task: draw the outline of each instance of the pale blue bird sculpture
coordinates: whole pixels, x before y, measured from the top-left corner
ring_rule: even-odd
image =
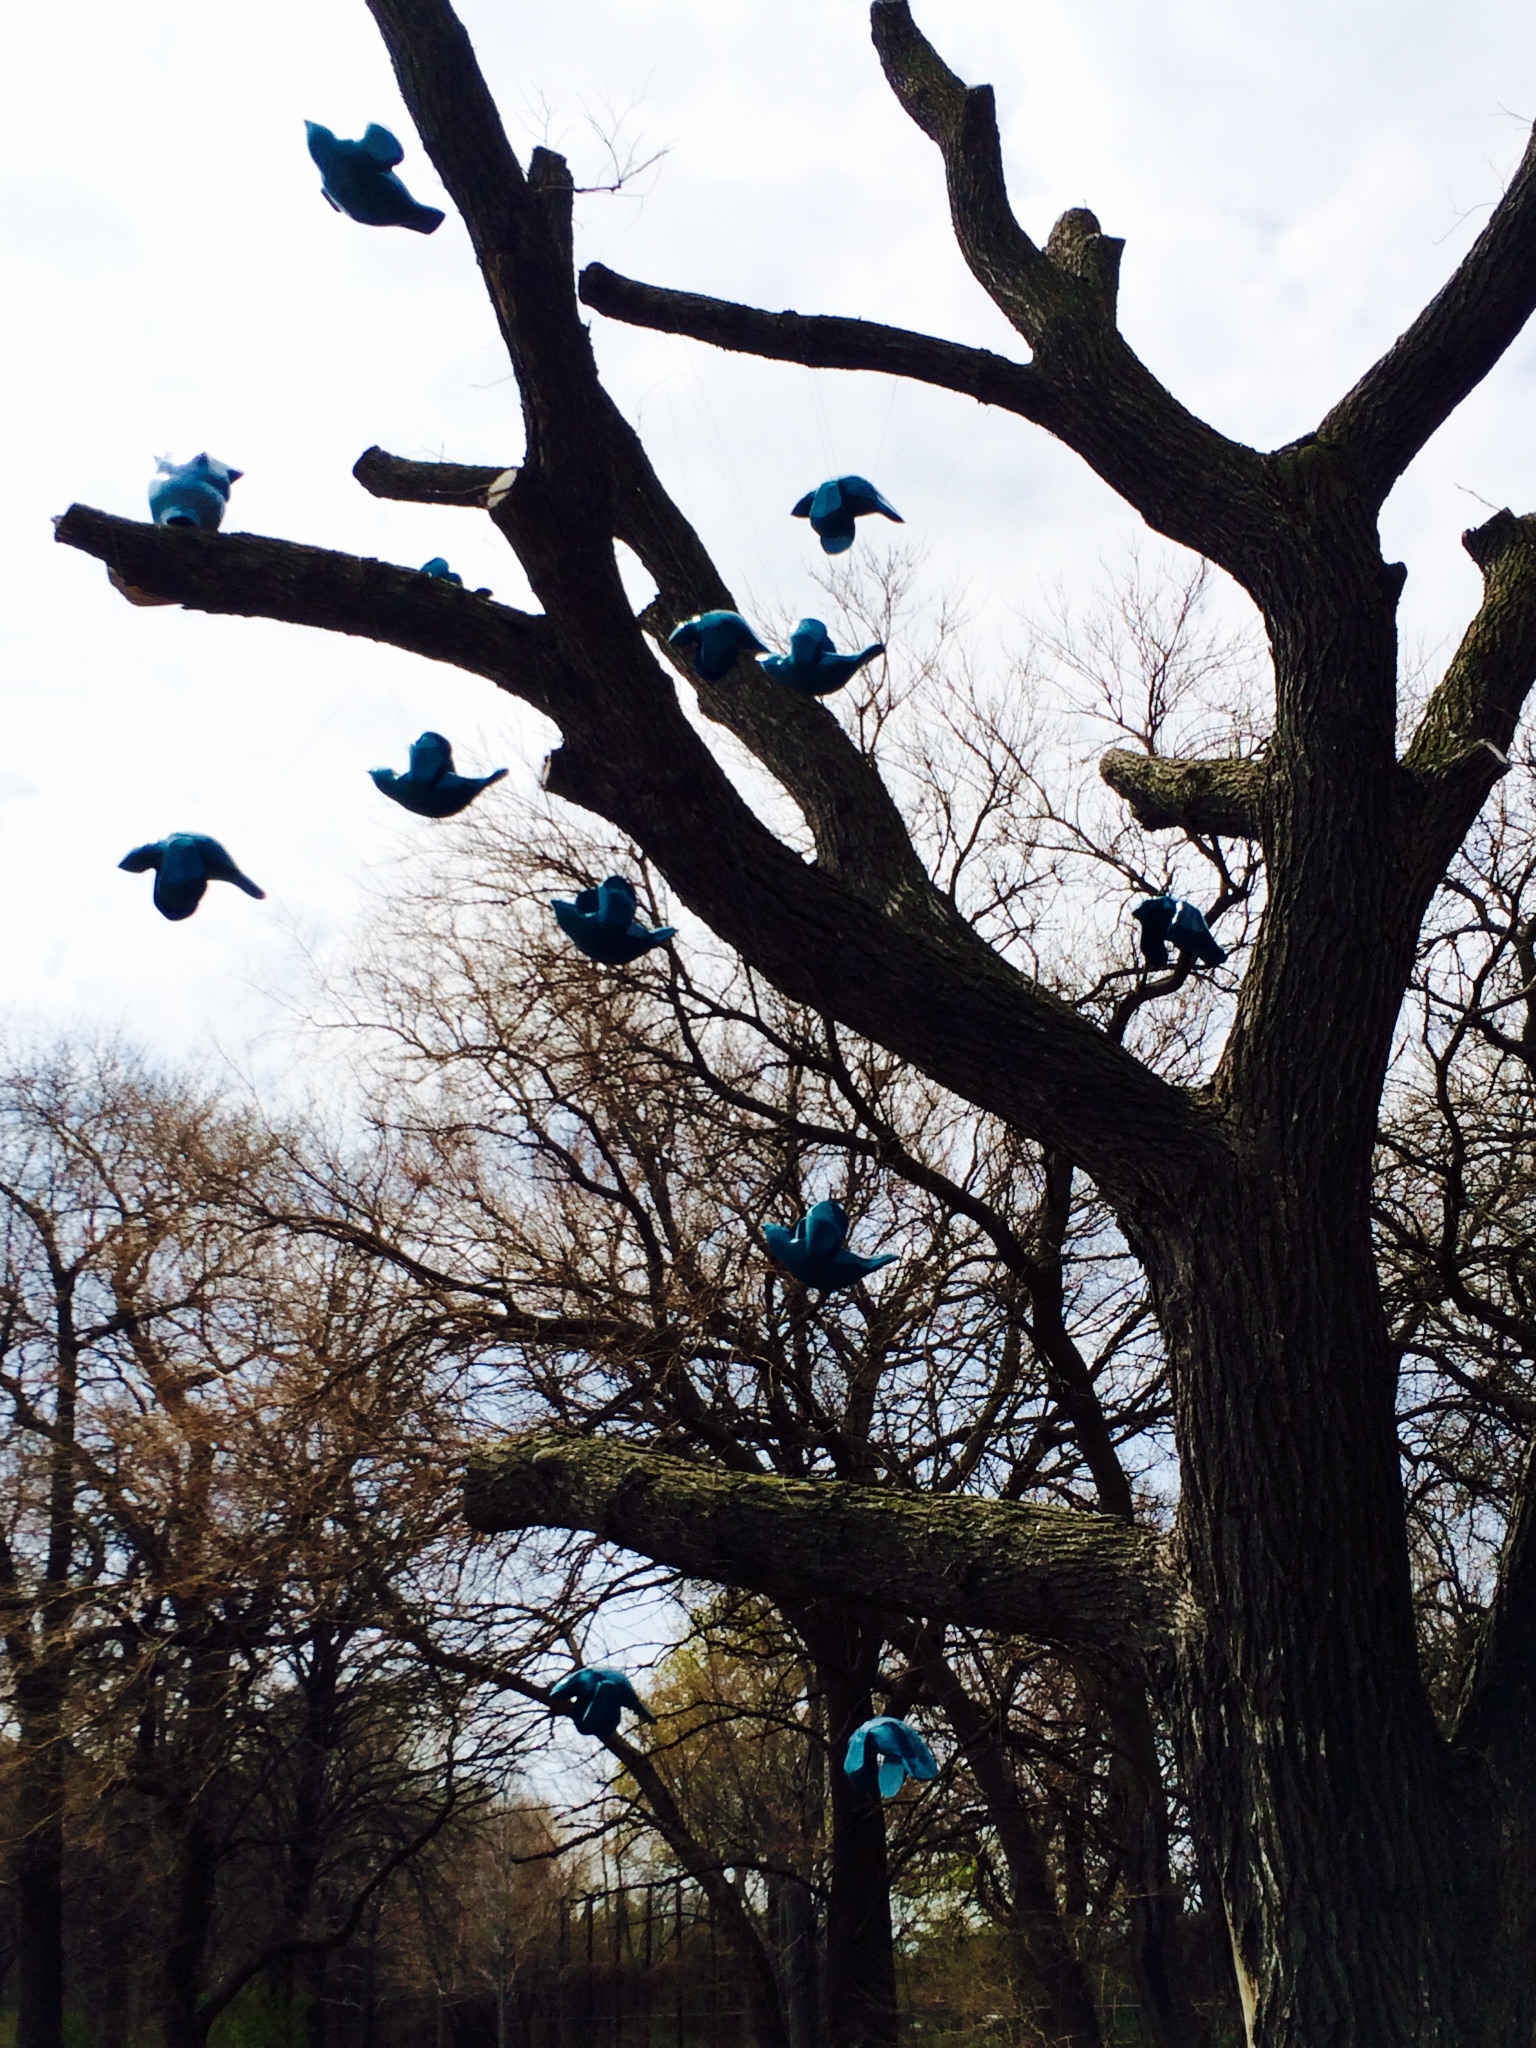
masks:
[[[850,1737],[844,1761],[844,1773],[867,1784],[874,1779],[883,1798],[889,1799],[899,1792],[908,1775],[918,1780],[932,1780],[938,1776],[938,1765],[920,1734],[902,1719],[883,1715],[862,1723]]]
[[[771,654],[759,663],[764,671],[805,695],[825,696],[843,688],[858,669],[885,651],[884,643],[873,643],[856,654],[838,654],[823,621],[804,617],[791,635],[789,656]]]
[[[865,1257],[846,1249],[849,1221],[845,1208],[834,1200],[819,1201],[797,1224],[793,1232],[773,1223],[764,1227],[763,1236],[771,1255],[806,1287],[827,1291],[853,1286],[873,1272],[896,1260],[894,1254]]]
[[[648,1723],[654,1723],[656,1718],[641,1702],[627,1677],[619,1670],[609,1667],[583,1667],[570,1674],[550,1690],[550,1701],[569,1714],[581,1732],[602,1737],[614,1735],[618,1729],[621,1713],[626,1708]]]
[[[451,745],[443,735],[425,731],[409,749],[409,769],[404,776],[386,767],[368,771],[379,791],[416,815],[435,819],[448,818],[464,810],[488,787],[504,778],[508,771],[503,767],[483,777],[470,777],[455,773]]]
[[[669,635],[669,644],[690,653],[697,672],[705,681],[718,682],[728,675],[742,653],[767,653],[767,649],[744,618],[732,611],[717,610],[706,612],[684,621]]]
[[[309,153],[322,173],[322,193],[333,209],[364,225],[404,227],[427,235],[437,230],[445,216],[441,210],[417,203],[394,171],[405,155],[397,138],[383,126],[371,123],[359,141],[342,140],[321,124],[305,121]]]
[[[1169,966],[1168,943],[1176,949],[1180,970],[1191,970],[1197,963],[1214,969],[1224,963],[1227,956],[1210,931],[1202,911],[1191,902],[1165,894],[1145,900],[1131,913],[1141,926],[1141,950],[1148,963],[1157,969]]]
[[[792,509],[792,516],[808,518],[826,553],[837,554],[848,551],[855,537],[855,520],[876,512],[897,523],[904,523],[902,517],[874,486],[862,477],[848,475],[827,480],[799,500]]]
[[[214,839],[204,834],[174,833],[157,842],[135,848],[121,860],[118,867],[132,873],[155,871],[153,901],[156,908],[167,920],[178,921],[190,917],[197,908],[211,879],[231,883],[253,898],[263,900],[266,893],[237,867],[224,847]]]
[[[654,947],[661,946],[676,935],[675,927],[663,927],[650,931],[636,920],[637,898],[633,885],[623,876],[609,876],[598,888],[581,890],[573,901],[551,898],[551,906],[562,930],[587,956],[607,966],[627,965]]]
[[[202,452],[188,462],[176,465],[169,457],[158,458],[156,476],[149,482],[148,499],[153,522],[162,526],[189,526],[212,532],[219,528],[227,506],[231,485],[244,473]]]

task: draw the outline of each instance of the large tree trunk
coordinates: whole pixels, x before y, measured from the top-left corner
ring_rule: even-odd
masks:
[[[1252,2040],[1267,2047],[1496,2048],[1481,2024],[1496,1903],[1486,1805],[1474,1766],[1453,1753],[1434,1726],[1418,1670],[1392,1412],[1393,1377],[1374,1279],[1348,1206],[1358,1191],[1333,1181],[1330,1201],[1297,1201],[1269,1169],[1229,1192],[1221,1233],[1209,1227],[1190,1244],[1175,1365],[1185,1458],[1179,1534],[1200,1621],[1183,1635],[1173,1689],[1187,1781],[1216,1858]]]

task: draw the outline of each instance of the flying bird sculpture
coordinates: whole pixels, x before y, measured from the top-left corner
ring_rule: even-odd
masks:
[[[877,513],[897,523],[904,523],[900,514],[866,478],[849,475],[827,480],[799,500],[792,509],[792,517],[808,518],[826,553],[837,554],[848,551],[855,537],[855,521],[862,516]]]
[[[649,1724],[656,1719],[639,1699],[627,1677],[619,1670],[609,1667],[583,1667],[570,1674],[550,1690],[550,1701],[568,1714],[582,1733],[604,1737],[617,1733],[622,1711],[627,1709]]]
[[[130,873],[155,872],[153,903],[166,919],[177,922],[191,916],[201,901],[209,881],[225,881],[261,901],[266,893],[238,868],[224,847],[216,840],[204,834],[177,833],[131,850],[118,865]]]
[[[732,611],[715,610],[703,613],[682,622],[669,636],[669,644],[690,654],[698,674],[706,681],[717,682],[729,674],[741,653],[767,653],[767,649],[744,618]]]
[[[878,1269],[895,1261],[896,1254],[863,1257],[845,1248],[850,1222],[843,1206],[832,1199],[816,1203],[791,1231],[775,1224],[766,1225],[762,1234],[772,1256],[806,1287],[827,1291],[851,1287]]]
[[[165,526],[188,526],[211,532],[218,529],[227,507],[231,485],[244,473],[202,452],[188,462],[176,465],[169,457],[158,458],[157,473],[148,487],[148,500],[154,524]]]
[[[633,885],[623,876],[609,876],[598,888],[581,890],[573,901],[550,899],[559,926],[584,954],[602,964],[612,966],[626,965],[677,935],[672,926],[648,930],[636,920],[637,900]]]
[[[1197,964],[1212,968],[1221,966],[1228,956],[1214,938],[1200,909],[1194,903],[1165,894],[1145,900],[1131,913],[1141,926],[1141,949],[1146,962],[1158,969],[1170,965],[1168,949],[1170,942],[1177,953],[1180,970],[1189,970]]]
[[[416,203],[393,169],[403,160],[403,148],[395,136],[381,125],[371,124],[358,141],[342,140],[321,124],[305,121],[309,153],[322,174],[322,193],[333,209],[364,225],[404,227],[427,235],[437,230],[445,217],[441,210]]]
[[[453,816],[467,808],[486,788],[504,778],[508,771],[503,767],[483,777],[467,777],[455,772],[451,745],[443,735],[428,730],[409,749],[409,769],[403,776],[386,767],[368,771],[379,791],[416,815],[437,819]]]
[[[884,643],[873,643],[856,654],[838,654],[823,621],[804,617],[791,635],[789,656],[771,654],[761,661],[762,670],[805,695],[825,696],[843,688],[861,667],[885,651]]]
[[[883,1715],[862,1723],[850,1737],[844,1760],[844,1773],[867,1784],[875,1782],[882,1797],[889,1799],[899,1792],[908,1775],[917,1780],[932,1780],[938,1776],[938,1766],[922,1737],[905,1720]]]

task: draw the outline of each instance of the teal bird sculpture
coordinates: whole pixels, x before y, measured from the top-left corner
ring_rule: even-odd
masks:
[[[877,513],[896,523],[904,523],[902,517],[874,486],[862,477],[847,475],[827,480],[801,498],[793,507],[791,516],[808,519],[825,553],[834,555],[848,551],[855,537],[855,522],[859,517]]]
[[[461,813],[487,788],[505,778],[508,771],[503,767],[483,777],[470,777],[455,773],[451,745],[443,735],[425,731],[409,749],[409,769],[404,776],[389,768],[370,769],[370,777],[382,793],[418,816],[440,819]]]
[[[740,653],[767,653],[767,649],[744,618],[732,611],[715,610],[703,613],[682,622],[669,636],[669,644],[688,653],[698,674],[706,681],[719,682],[732,671]]]
[[[209,532],[219,529],[227,505],[232,484],[244,473],[209,456],[205,451],[183,464],[176,464],[168,457],[158,458],[157,473],[149,485],[148,497],[152,518],[157,525],[194,527]]]
[[[789,656],[771,654],[759,663],[764,671],[805,695],[824,696],[842,689],[862,666],[886,651],[883,643],[873,643],[856,654],[838,654],[823,621],[804,617],[791,635]]]
[[[160,914],[171,921],[181,921],[191,916],[201,901],[210,880],[229,882],[257,900],[264,900],[265,892],[238,868],[222,844],[203,834],[177,833],[134,849],[120,861],[119,868],[132,873],[155,871],[153,902]]]
[[[938,1766],[922,1737],[905,1720],[883,1715],[862,1723],[850,1736],[843,1767],[847,1776],[877,1786],[882,1797],[889,1799],[899,1792],[908,1775],[917,1780],[932,1780],[938,1776]]]
[[[647,1723],[654,1723],[655,1718],[639,1699],[627,1677],[613,1667],[583,1667],[570,1674],[550,1690],[550,1701],[573,1719],[580,1732],[603,1737],[617,1733],[622,1711],[627,1709]]]
[[[626,877],[610,876],[598,888],[581,890],[573,901],[551,898],[551,907],[562,930],[589,958],[609,966],[626,965],[676,936],[675,928],[665,927],[649,930],[638,922],[636,891]]]
[[[416,203],[394,170],[405,154],[397,138],[383,126],[371,123],[359,141],[342,140],[321,124],[305,121],[308,151],[322,174],[322,194],[333,209],[364,225],[404,227],[424,234],[434,233],[445,217],[441,210]]]
[[[1170,942],[1177,953],[1180,970],[1189,971],[1198,964],[1214,969],[1224,963],[1227,956],[1210,931],[1202,911],[1191,902],[1165,894],[1143,901],[1132,913],[1141,928],[1141,950],[1148,964],[1159,969],[1170,965],[1168,949]]]
[[[791,1231],[769,1223],[762,1233],[771,1255],[804,1285],[824,1292],[851,1287],[875,1271],[895,1260],[896,1254],[862,1257],[845,1248],[850,1222],[844,1206],[832,1199],[816,1203]]]

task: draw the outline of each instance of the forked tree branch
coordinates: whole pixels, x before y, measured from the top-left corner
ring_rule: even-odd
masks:
[[[884,1612],[951,1621],[1024,1635],[1114,1668],[1143,1671],[1169,1648],[1181,1601],[1158,1539],[1116,1518],[967,1497],[900,1494],[838,1481],[808,1481],[735,1473],[609,1440],[542,1432],[511,1440],[472,1459],[465,1479],[465,1513],[470,1526],[485,1533],[541,1527],[586,1531],[684,1573],[780,1598],[860,1601]]]
[[[1380,503],[1396,479],[1441,424],[1492,369],[1536,310],[1536,141],[1533,137],[1511,182],[1470,251],[1449,281],[1402,335],[1322,421],[1317,437],[1346,454],[1352,475],[1374,507]]]
[[[1100,758],[1099,773],[1106,784],[1124,799],[1137,821],[1148,830],[1181,829],[1192,834],[1253,840],[1262,837],[1267,776],[1263,761],[1251,758],[1179,760],[1116,748]]]

